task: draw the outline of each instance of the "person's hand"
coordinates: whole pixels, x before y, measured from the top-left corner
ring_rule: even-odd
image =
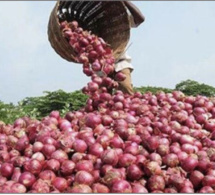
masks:
[[[134,4],[129,1],[123,1],[126,7],[127,7],[134,19],[135,27],[138,27],[143,21],[144,23],[145,18],[141,12]]]

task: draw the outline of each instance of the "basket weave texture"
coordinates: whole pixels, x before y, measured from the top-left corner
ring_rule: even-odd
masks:
[[[74,20],[78,21],[80,26],[85,30],[91,31],[94,34],[98,36],[103,38],[110,46],[114,53],[114,57],[118,58],[122,52],[124,52],[130,37],[130,23],[128,14],[125,6],[123,2],[119,1],[58,1],[55,6],[51,13],[49,20],[48,27],[48,35],[49,41],[51,45],[54,49],[60,56],[68,61],[77,63],[74,57],[75,53],[72,48],[67,41],[62,35],[60,28],[60,22],[66,20],[69,22]]]

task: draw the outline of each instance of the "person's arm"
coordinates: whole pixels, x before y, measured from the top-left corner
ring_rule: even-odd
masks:
[[[126,6],[132,15],[134,19],[135,27],[138,27],[143,21],[144,23],[145,18],[141,12],[134,4],[129,1],[124,1],[125,6]]]

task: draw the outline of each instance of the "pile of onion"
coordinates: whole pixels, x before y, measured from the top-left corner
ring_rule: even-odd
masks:
[[[53,111],[40,121],[26,117],[17,119],[13,124],[6,124],[0,121],[0,193],[7,193],[131,193],[215,193],[215,99],[202,96],[185,96],[182,92],[176,91],[169,93],[159,92],[155,94],[149,93],[142,94],[137,92],[133,95],[123,94],[120,90],[112,91],[116,86],[114,78],[123,78],[123,75],[114,76],[113,66],[114,60],[112,53],[107,44],[101,39],[79,27],[77,22],[73,21],[69,23],[65,22],[61,23],[61,31],[77,53],[77,60],[83,64],[85,74],[91,75],[92,81],[83,89],[89,96],[85,106],[77,111],[72,111],[63,116],[57,111]]]

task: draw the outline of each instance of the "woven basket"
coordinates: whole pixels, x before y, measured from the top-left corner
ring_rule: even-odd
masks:
[[[58,1],[55,6],[50,16],[48,27],[48,37],[51,45],[54,49],[60,56],[68,61],[72,62],[76,62],[74,56],[75,54],[72,48],[64,37],[63,37],[59,27],[59,22],[66,20],[69,22],[74,20],[78,21],[81,27],[85,30],[91,31],[94,34],[98,36],[103,38],[110,46],[114,53],[114,57],[118,58],[125,49],[129,40],[130,36],[130,23],[128,14],[125,6],[123,2],[117,1]]]

